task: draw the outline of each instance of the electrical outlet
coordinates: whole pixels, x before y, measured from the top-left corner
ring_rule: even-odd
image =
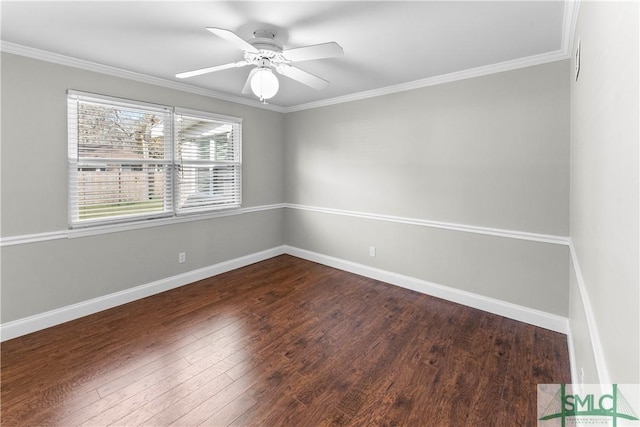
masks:
[[[183,263],[186,262],[186,252],[180,252],[179,255],[179,263]]]
[[[374,246],[370,246],[369,249],[369,256],[372,257],[376,257],[376,247]]]

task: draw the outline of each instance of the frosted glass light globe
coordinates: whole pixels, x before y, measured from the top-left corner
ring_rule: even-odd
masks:
[[[251,79],[251,89],[256,96],[263,100],[272,98],[277,92],[279,88],[279,81],[270,68],[262,67],[254,73]]]

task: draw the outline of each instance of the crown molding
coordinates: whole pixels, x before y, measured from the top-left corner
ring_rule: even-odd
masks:
[[[524,68],[567,59],[570,57],[563,49],[538,55],[531,56],[461,71],[441,75],[404,83],[333,98],[283,108],[284,112],[288,113],[366,99],[381,96],[428,87],[472,78],[484,76],[517,69]]]
[[[0,42],[0,51],[96,72],[187,92],[236,103],[283,113],[288,113],[338,104],[365,99],[478,77],[567,59],[571,57],[576,24],[580,4],[580,0],[565,0],[564,7],[561,48],[559,50],[461,71],[446,74],[333,98],[285,107],[272,104],[266,104],[244,98],[165,79],[79,59],[4,41]]]
[[[283,107],[271,104],[266,104],[256,101],[186,84],[110,66],[63,55],[8,42],[1,40],[0,47],[0,51],[7,53],[14,54],[30,58],[81,69],[136,81],[204,96],[235,103],[279,112],[283,112]]]
[[[437,85],[472,78],[553,62],[571,58],[578,14],[581,0],[565,0],[564,7],[561,49],[546,53],[460,71],[395,85],[334,98],[282,108],[285,113],[300,111],[370,98]]]
[[[572,56],[573,46],[573,41],[574,41],[578,15],[581,0],[571,0],[569,1],[565,1],[564,8],[562,40],[562,49],[568,59]]]
[[[270,104],[266,104],[244,98],[165,79],[71,57],[4,41],[0,45],[0,51],[66,66],[77,68],[141,82],[249,106],[284,113],[294,112],[376,97],[401,92],[477,77],[533,66],[566,59],[571,56],[569,52],[571,42],[560,50],[504,62],[427,78],[323,100],[286,107]],[[572,41],[573,36],[566,39]],[[569,9],[574,10],[565,6],[565,11]]]

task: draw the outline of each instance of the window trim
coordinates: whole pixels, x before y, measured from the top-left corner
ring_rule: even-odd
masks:
[[[67,198],[68,214],[68,230],[75,230],[118,227],[133,227],[137,224],[149,222],[169,223],[181,217],[213,217],[223,215],[229,212],[242,209],[242,129],[243,119],[238,117],[191,109],[117,97],[69,89],[67,93],[67,168],[68,190]],[[169,153],[169,157],[161,161],[150,159],[121,159],[127,162],[130,167],[132,163],[140,164],[151,163],[156,164],[161,163],[167,165],[167,178],[170,197],[168,210],[155,212],[148,214],[120,215],[116,217],[91,220],[80,220],[74,217],[74,202],[77,210],[78,204],[72,197],[77,196],[72,187],[77,184],[78,166],[84,162],[79,162],[78,151],[79,144],[78,133],[78,118],[77,101],[84,99],[90,102],[94,101],[108,103],[110,106],[147,109],[168,115],[167,122],[164,126],[166,132],[164,145],[165,151]],[[197,118],[227,122],[238,125],[238,130],[236,134],[238,158],[237,163],[238,197],[238,203],[219,207],[211,206],[198,211],[186,212],[180,210],[178,197],[179,191],[177,174],[179,163],[175,155],[175,150],[177,134],[175,127],[176,115],[185,115]],[[105,159],[106,163],[111,159]]]

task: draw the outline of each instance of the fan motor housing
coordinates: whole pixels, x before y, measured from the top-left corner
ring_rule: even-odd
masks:
[[[258,30],[254,32],[254,38],[247,41],[256,48],[260,50],[272,51],[278,53],[282,52],[283,49],[282,44],[278,43],[275,39],[275,33],[265,30]]]

